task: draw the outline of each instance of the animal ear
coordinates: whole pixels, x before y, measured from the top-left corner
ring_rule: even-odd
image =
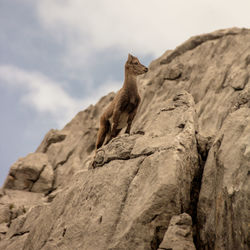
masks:
[[[128,60],[126,61],[131,62],[133,58],[133,57],[129,52],[128,56]]]

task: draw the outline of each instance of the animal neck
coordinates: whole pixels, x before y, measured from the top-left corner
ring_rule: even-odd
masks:
[[[124,83],[123,88],[128,89],[136,89],[137,91],[137,80],[135,75],[133,75],[126,70],[125,71],[125,79]]]

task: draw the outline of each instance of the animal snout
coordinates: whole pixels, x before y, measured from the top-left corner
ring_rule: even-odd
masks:
[[[148,68],[146,66],[144,70],[146,72],[148,72]]]

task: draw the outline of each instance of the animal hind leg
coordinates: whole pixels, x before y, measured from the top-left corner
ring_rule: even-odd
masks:
[[[115,129],[114,131],[113,129],[113,134],[111,134],[111,131],[109,134],[105,143],[105,145],[113,138],[114,138],[119,134],[122,129]]]
[[[137,107],[133,112],[129,114],[128,120],[127,123],[127,127],[125,133],[130,134],[130,133],[132,122],[133,121],[135,116],[137,112]]]
[[[96,149],[98,149],[102,146],[106,136],[110,128],[110,124],[109,121],[105,121],[104,119],[101,119],[100,126],[97,137],[96,145]]]
[[[139,98],[135,108],[134,107],[134,111],[133,109],[129,114],[127,122],[127,127],[125,133],[130,134],[131,126],[136,114],[137,113],[140,102],[140,98]]]

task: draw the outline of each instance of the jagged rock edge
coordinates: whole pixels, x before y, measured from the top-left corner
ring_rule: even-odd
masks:
[[[54,173],[54,177],[52,182],[52,186],[51,189],[46,192],[45,195],[46,196],[50,195],[51,193],[57,189],[56,187],[55,189],[55,183],[57,175],[57,172],[56,171],[58,167],[64,165],[70,158],[73,154],[75,150],[75,148],[74,148],[70,151],[69,151],[65,159],[66,160],[63,160],[57,163],[54,167],[52,166],[53,171]],[[54,198],[50,201],[48,199],[48,203],[49,202],[52,202],[55,197],[52,197]]]
[[[195,36],[192,37],[182,44],[175,49],[164,59],[159,63],[162,64],[168,64],[172,62],[175,58],[182,55],[188,51],[192,50],[204,43],[208,41],[215,40],[219,39],[225,36],[232,35],[236,35],[243,31],[241,31],[235,32],[231,31],[225,34],[214,34],[208,33],[203,35]]]
[[[45,169],[47,165],[45,163],[42,167],[42,168],[39,172],[37,178],[33,180],[31,180],[32,182],[31,187],[30,185],[29,190],[30,192],[37,181],[38,181],[42,173]]]
[[[39,152],[46,153],[51,145],[57,143],[64,141],[67,136],[67,134],[60,134],[58,130],[51,129],[45,136],[45,137],[41,143],[38,147],[36,151],[37,152]]]

